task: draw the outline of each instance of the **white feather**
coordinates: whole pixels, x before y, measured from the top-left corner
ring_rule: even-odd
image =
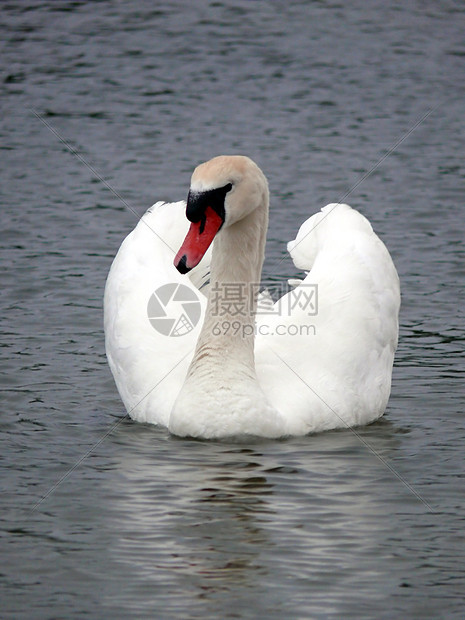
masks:
[[[255,369],[248,369],[241,361],[241,333],[237,339],[216,341],[211,337],[209,359],[196,361],[193,377],[186,378],[203,323],[209,324],[205,317],[212,255],[211,248],[197,267],[186,276],[179,273],[173,265],[173,259],[188,229],[184,202],[157,204],[151,207],[123,243],[112,265],[107,281],[104,298],[106,346],[108,360],[121,397],[131,418],[165,426],[176,434],[209,437],[249,434],[274,437],[303,434],[369,423],[383,414],[390,394],[392,365],[397,342],[400,295],[398,276],[387,249],[373,231],[367,219],[347,205],[339,204],[328,205],[303,223],[294,241],[289,242],[288,249],[297,268],[309,272],[304,281],[291,281],[294,288],[273,306],[269,295],[263,294],[259,302],[255,328]],[[188,286],[201,302],[201,318],[193,330],[181,337],[168,337],[155,330],[147,316],[147,305],[155,290],[169,282]],[[248,270],[246,257],[237,259],[243,270]],[[226,268],[235,258],[223,257]],[[263,255],[255,259],[260,269]],[[235,209],[231,196],[228,209]]]

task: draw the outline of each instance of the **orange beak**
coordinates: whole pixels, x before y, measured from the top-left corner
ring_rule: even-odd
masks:
[[[191,223],[190,227],[185,239],[174,260],[174,264],[180,273],[186,273],[199,264],[212,242],[215,236],[224,222],[221,216],[212,208],[208,206],[205,210],[204,214],[200,221]]]

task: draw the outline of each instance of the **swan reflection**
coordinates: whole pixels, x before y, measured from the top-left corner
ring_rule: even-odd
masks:
[[[321,601],[327,588],[331,587],[335,597],[347,587],[347,580],[357,576],[360,591],[369,590],[381,578],[388,585],[392,559],[384,557],[378,546],[386,533],[380,529],[387,501],[408,500],[408,493],[352,433],[340,432],[279,442],[271,441],[243,444],[178,440],[153,427],[128,423],[117,429],[112,441],[123,446],[115,451],[119,460],[110,491],[105,500],[114,517],[119,519],[115,542],[109,551],[116,562],[123,563],[129,578],[121,597],[136,597],[139,590],[149,589],[160,608],[173,609],[175,596],[184,600],[178,604],[195,606],[205,600],[218,605],[217,614],[226,608],[239,606],[265,614],[270,606],[285,613],[285,602],[295,587],[302,588],[304,581],[313,589],[314,604],[318,606],[319,595],[315,595],[315,582],[321,582]],[[399,435],[388,421],[363,429],[365,440],[386,459],[399,442]]]

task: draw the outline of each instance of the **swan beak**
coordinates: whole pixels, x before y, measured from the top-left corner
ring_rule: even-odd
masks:
[[[208,206],[205,211],[201,219],[197,222],[191,222],[190,227],[185,239],[174,260],[174,265],[180,273],[184,274],[188,272],[197,265],[201,260],[211,244],[215,236],[225,221],[212,207]]]

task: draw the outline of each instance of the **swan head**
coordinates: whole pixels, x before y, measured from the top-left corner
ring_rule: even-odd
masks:
[[[268,208],[268,184],[262,171],[250,158],[243,156],[218,156],[198,166],[193,173],[186,208],[186,217],[191,223],[188,233],[174,260],[174,264],[181,273],[186,273],[198,264],[219,231],[235,224],[260,207]]]

